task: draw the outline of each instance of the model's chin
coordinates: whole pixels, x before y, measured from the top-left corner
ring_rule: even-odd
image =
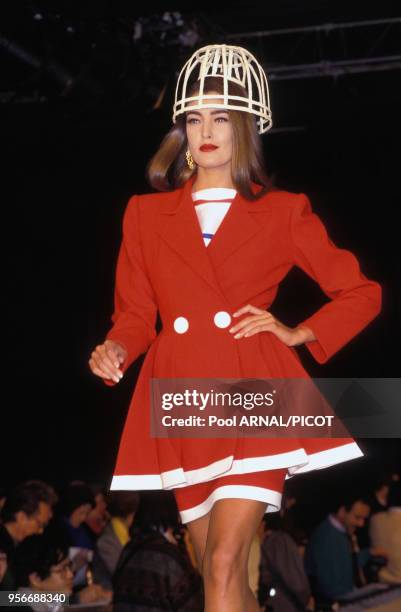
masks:
[[[220,168],[226,165],[231,163],[231,160],[224,160],[220,161],[215,159],[210,158],[210,160],[206,159],[203,159],[198,162],[196,162],[199,167],[206,169]]]

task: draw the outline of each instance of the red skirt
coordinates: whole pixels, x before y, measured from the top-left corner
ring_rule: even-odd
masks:
[[[182,523],[186,523],[204,516],[210,511],[217,500],[229,498],[238,498],[262,501],[266,503],[265,513],[278,511],[281,505],[281,501],[287,469],[276,469],[249,473],[223,476],[208,481],[173,489]]]

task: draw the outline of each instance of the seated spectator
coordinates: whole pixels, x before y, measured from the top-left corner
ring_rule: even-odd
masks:
[[[90,485],[95,501],[95,506],[90,511],[83,525],[86,528],[94,543],[96,543],[97,539],[108,523],[110,518],[107,508],[107,494],[105,488],[101,485]]]
[[[385,550],[387,554],[387,564],[379,570],[378,577],[381,582],[392,584],[401,584],[401,486],[398,482],[391,485],[388,501],[389,506],[386,511],[377,513],[372,517],[370,525],[370,534],[371,542],[374,547],[381,548]]]
[[[369,517],[362,528],[359,529],[357,535],[358,539],[358,543],[361,548],[370,546],[369,530],[370,528],[370,520],[377,512],[381,512],[387,509],[388,505],[388,497],[390,486],[392,479],[390,474],[380,473],[375,475],[372,490],[368,498],[370,509],[370,513]]]
[[[317,602],[331,602],[343,597],[352,592],[363,583],[361,577],[361,569],[375,551],[367,549],[358,550],[355,538],[356,527],[362,527],[369,514],[369,504],[365,496],[355,494],[349,496],[346,500],[336,504],[331,512],[315,529],[306,547],[304,560],[306,572],[310,579]]]
[[[54,592],[60,594],[64,594],[69,597],[68,604],[90,604],[102,600],[106,602],[111,600],[111,594],[103,592],[101,588],[96,585],[91,585],[77,592],[73,591],[73,572],[72,563],[68,556],[68,549],[55,543],[46,535],[34,535],[25,539],[23,543],[18,547],[15,557],[15,565],[16,583],[19,592],[32,597],[44,592]],[[44,612],[45,610],[62,611],[64,607],[62,599],[60,597],[44,605],[40,602],[30,604],[24,608],[40,612]]]
[[[131,530],[131,538],[122,551],[113,578],[113,587],[114,591],[113,606],[114,612],[129,612],[150,609],[154,612],[169,610],[177,612],[203,612],[204,608],[203,588],[201,575],[193,566],[188,555],[179,543],[178,537],[181,532],[177,507],[171,491],[145,491],[140,493],[140,501]]]
[[[139,501],[139,494],[134,491],[112,491],[109,496],[108,509],[111,519],[99,537],[97,543],[97,550],[107,568],[111,579],[114,572],[123,547],[127,544],[130,539],[130,529],[133,523],[135,513],[138,507]]]
[[[259,568],[258,600],[260,605],[266,607],[273,612],[295,612],[299,610],[305,610],[308,603],[313,604],[311,600],[311,592],[309,582],[304,570],[302,557],[295,542],[290,535],[282,529],[282,518],[279,513],[267,513],[264,518],[266,528],[261,547],[261,558]]]
[[[87,584],[87,573],[89,565],[93,558],[94,542],[86,529],[82,525],[91,510],[95,505],[94,496],[89,486],[81,482],[75,482],[68,485],[60,494],[60,500],[55,510],[55,517],[50,523],[46,531],[48,536],[56,543],[69,549],[69,555],[74,564],[74,587],[82,586]]]
[[[93,550],[94,544],[87,532],[82,525],[86,519],[90,511],[95,505],[95,500],[92,492],[89,486],[81,481],[75,483],[71,483],[61,492],[59,503],[55,509],[55,517],[49,526],[55,536],[57,531],[57,541],[68,547],[76,547],[85,548]]]
[[[25,609],[41,612],[45,609],[61,612],[73,591],[73,574],[67,554],[68,550],[58,546],[42,535],[34,535],[25,539],[23,543],[18,547],[15,556],[15,571],[17,590],[30,598],[39,597],[42,592],[53,592],[67,597],[64,601],[61,597],[56,597],[54,602],[46,602],[46,606],[41,602],[29,602]]]
[[[31,480],[16,486],[7,496],[1,511],[0,538],[0,549],[6,556],[7,567],[0,582],[0,590],[14,590],[15,586],[14,567],[14,558],[16,549],[24,539],[33,534],[41,534],[53,514],[53,507],[59,498],[51,486],[41,481]]]

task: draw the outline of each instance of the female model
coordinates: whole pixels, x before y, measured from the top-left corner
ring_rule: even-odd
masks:
[[[304,342],[318,363],[324,363],[364,328],[381,310],[381,286],[365,277],[354,254],[333,245],[320,218],[312,212],[308,196],[272,188],[264,171],[260,134],[270,129],[271,121],[266,75],[252,54],[240,47],[212,45],[197,50],[183,68],[178,79],[172,127],[147,168],[148,180],[158,192],[132,196],[124,213],[122,242],[117,264],[113,324],[103,344],[96,347],[89,362],[91,370],[109,385],[117,383],[133,360],[147,351],[128,412],[110,489],[173,489],[182,520],[188,526],[205,584],[205,608],[207,612],[252,612],[260,609],[248,585],[247,566],[251,541],[265,512],[279,510],[285,478],[363,456],[353,438],[160,438],[150,436],[151,378],[309,378],[294,347]],[[269,312],[282,279],[295,264],[318,282],[330,301],[294,328],[287,327]],[[163,324],[160,334],[155,333],[157,312]]]

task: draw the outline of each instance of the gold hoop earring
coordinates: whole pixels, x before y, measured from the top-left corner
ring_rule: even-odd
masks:
[[[187,149],[186,154],[186,158],[189,169],[192,170],[195,168],[195,164],[189,149]]]

